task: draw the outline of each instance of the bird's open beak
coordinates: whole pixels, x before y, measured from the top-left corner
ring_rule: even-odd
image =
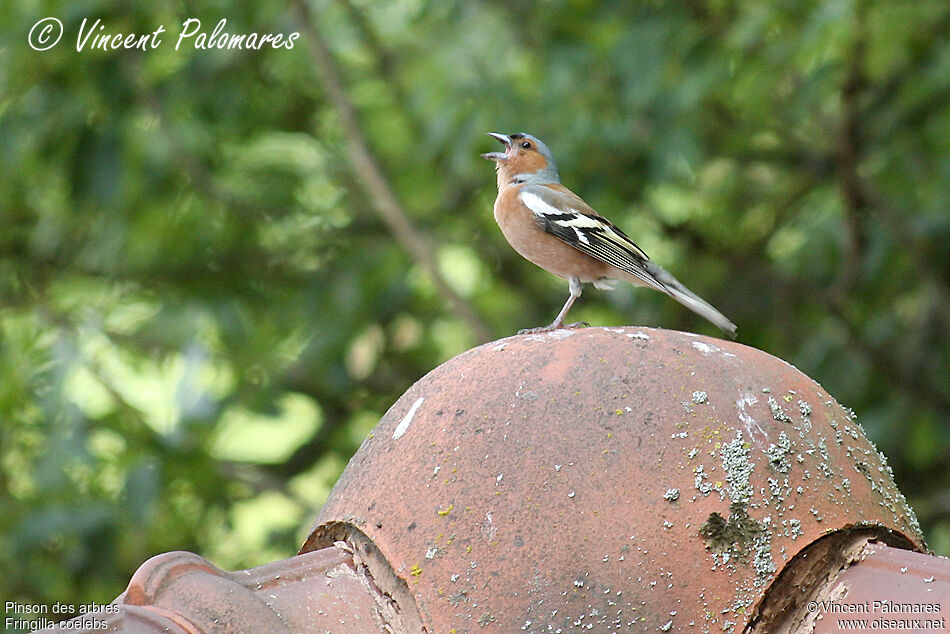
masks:
[[[481,154],[481,157],[489,160],[498,161],[503,161],[507,160],[507,154],[504,152],[492,152]],[[511,140],[508,135],[491,132],[487,134],[504,144],[506,148],[506,152],[511,146]]]

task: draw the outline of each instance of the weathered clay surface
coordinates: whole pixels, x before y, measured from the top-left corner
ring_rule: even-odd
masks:
[[[327,546],[351,533],[356,541],[366,535],[392,567],[377,565],[377,576],[414,599],[428,632],[564,632],[580,628],[596,631],[741,631],[764,592],[787,561],[818,538],[835,531],[863,527],[892,545],[925,550],[915,518],[894,484],[888,467],[853,417],[812,380],[781,360],[741,344],[683,333],[643,328],[591,328],[513,337],[476,348],[449,361],[422,378],[395,403],[351,461],[334,490],[302,552]]]
[[[412,631],[398,615],[393,615],[349,548],[331,546],[314,552],[250,569],[232,572],[222,571],[203,558],[188,552],[170,552],[155,556],[142,564],[133,576],[126,591],[108,606],[99,606],[99,610],[43,630],[51,634],[66,632],[89,634],[100,632],[127,632],[137,634],[225,634],[229,633],[322,634],[328,632],[359,634]]]

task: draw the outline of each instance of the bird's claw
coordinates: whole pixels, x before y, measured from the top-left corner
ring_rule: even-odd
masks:
[[[549,332],[556,330],[581,328],[590,326],[589,322],[576,322],[574,323],[565,325],[557,323],[553,323],[547,326],[538,327],[519,330],[517,334],[521,335],[534,334]]]
[[[517,334],[520,335],[539,334],[538,333],[548,332],[552,330],[550,327],[537,327],[535,328],[531,328],[521,329],[517,331]]]

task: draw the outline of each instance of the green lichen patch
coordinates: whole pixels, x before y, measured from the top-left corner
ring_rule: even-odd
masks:
[[[748,515],[746,505],[740,502],[733,502],[730,506],[730,512],[728,518],[724,518],[720,513],[716,512],[711,513],[705,522],[700,526],[699,531],[703,537],[708,549],[717,553],[728,553],[733,556],[743,556],[749,553],[760,540],[766,529],[765,525]]]

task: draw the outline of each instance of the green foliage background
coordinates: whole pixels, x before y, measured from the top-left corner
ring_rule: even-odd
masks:
[[[110,602],[147,557],[167,550],[190,549],[231,570],[292,556],[346,461],[385,410],[410,384],[436,365],[477,343],[551,320],[566,296],[566,284],[523,261],[506,245],[491,216],[495,174],[478,153],[497,149],[484,132],[534,132],[555,150],[564,182],[635,238],[650,255],[739,324],[739,340],[792,362],[852,409],[887,456],[935,551],[950,555],[950,439],[946,422],[950,401],[950,7],[944,0],[601,2],[584,1],[312,0],[308,5],[262,0],[254,3],[6,2],[0,33],[0,585],[0,600]],[[717,334],[714,328],[660,294],[626,288],[610,294],[589,289],[571,315],[598,325],[643,324]],[[188,17],[200,18],[205,32],[224,16],[230,32],[302,32],[293,50],[174,50],[174,39]],[[109,32],[148,33],[165,24],[164,45],[152,51],[75,51],[75,35],[82,18],[101,18]],[[378,197],[359,167],[378,166],[409,226],[433,245],[431,261],[382,219]],[[63,20],[67,34],[57,47],[40,53],[26,45],[31,25],[50,14]],[[347,126],[341,103],[357,112],[358,134]],[[372,155],[354,162],[352,149],[363,138]],[[336,77],[345,90],[340,103],[328,89]],[[445,283],[459,298],[452,304],[438,285]]]

